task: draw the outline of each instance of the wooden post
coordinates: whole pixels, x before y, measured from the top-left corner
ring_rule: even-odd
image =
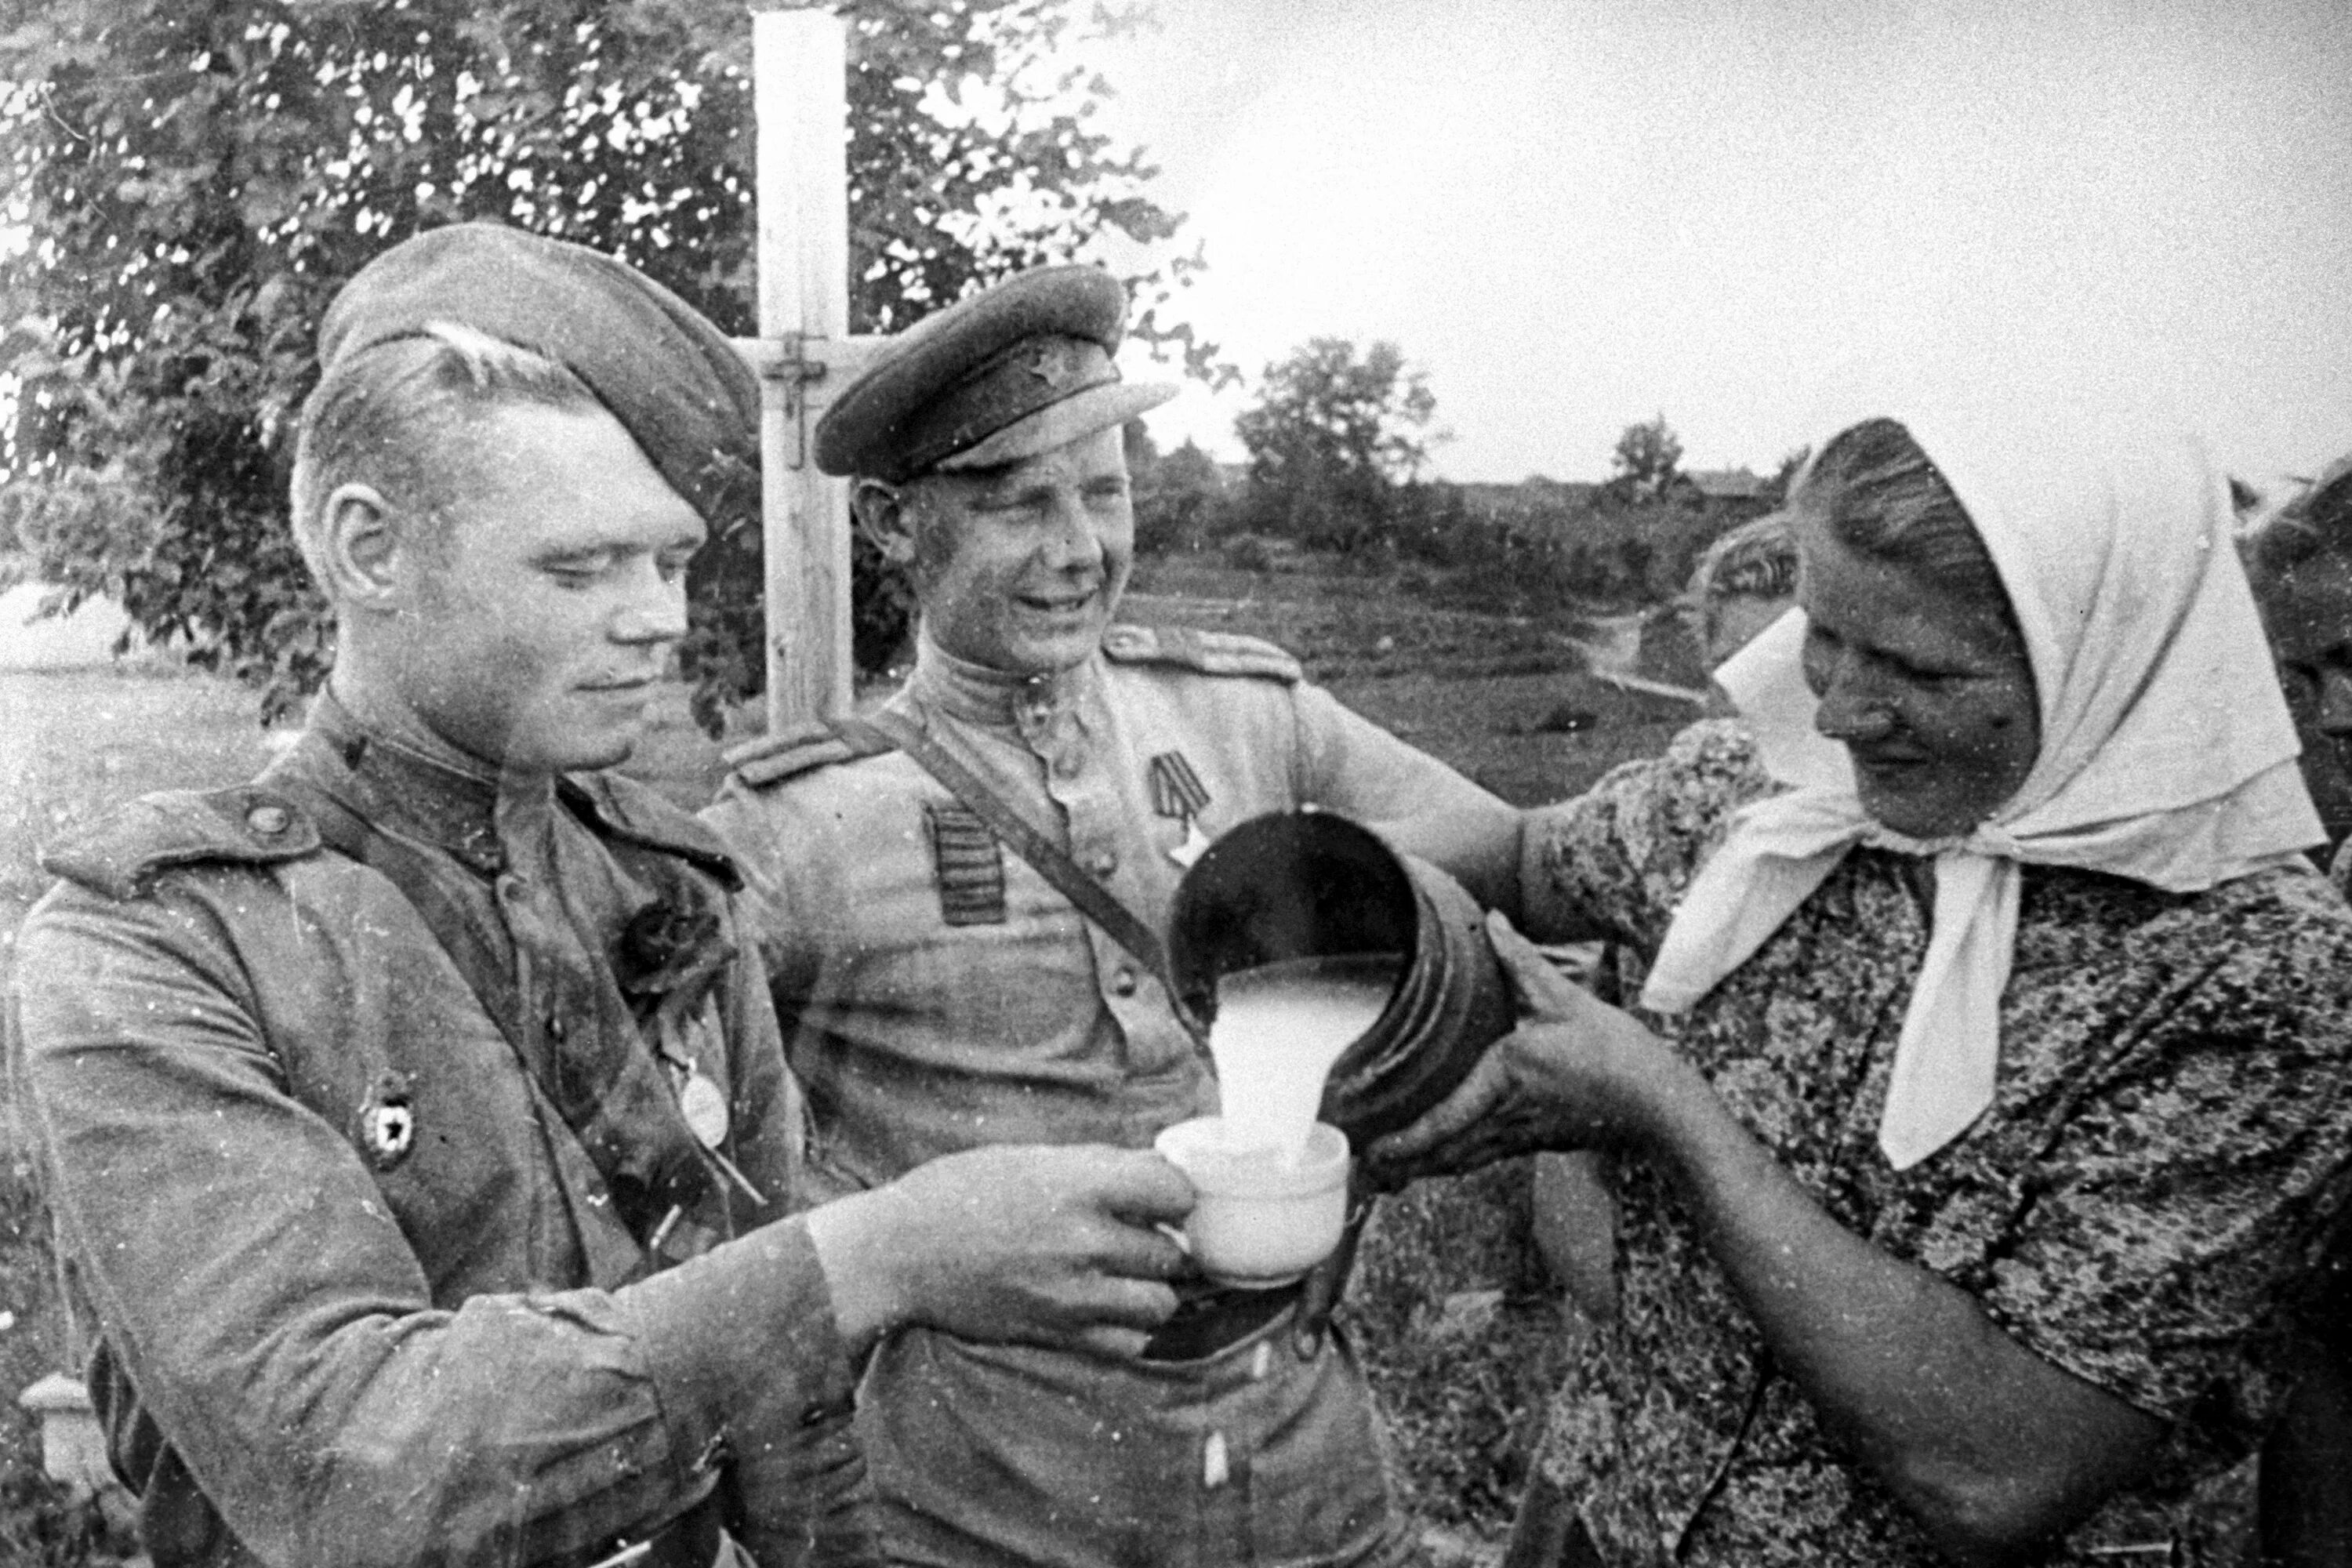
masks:
[[[757,167],[758,315],[761,342],[752,357],[763,378],[762,438],[767,705],[770,729],[846,712],[851,703],[849,518],[846,484],[816,472],[808,447],[824,359],[814,339],[840,342],[847,330],[845,25],[827,12],[796,10],[753,12]]]

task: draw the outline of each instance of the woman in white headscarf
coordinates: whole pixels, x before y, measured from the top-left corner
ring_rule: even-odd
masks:
[[[1962,422],[1870,420],[1840,432],[1793,488],[1801,606],[1717,674],[1741,709],[1522,825],[1519,921],[1539,941],[1610,936],[1653,962],[1637,1018],[1561,983],[1507,925],[1494,923],[1525,1017],[1449,1100],[1370,1154],[1391,1177],[1457,1170],[1534,1148],[1607,1150],[1623,1217],[1617,1305],[1556,1402],[1538,1469],[1581,1521],[1563,1559],[1515,1543],[1516,1561],[1753,1564],[2209,1562],[2233,1529],[2219,1501],[2275,1394],[2270,1351],[2301,1271],[2352,1176],[2352,914],[2297,852],[2321,836],[2294,766],[2295,742],[2230,536],[2227,494],[2194,453],[2122,456],[2044,433],[2033,455]]]

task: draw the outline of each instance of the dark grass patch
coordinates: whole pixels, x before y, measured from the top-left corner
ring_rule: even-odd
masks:
[[[1569,672],[1459,679],[1414,675],[1385,679],[1333,681],[1331,690],[1358,712],[1451,764],[1508,802],[1525,806],[1576,795],[1619,763],[1661,754],[1675,733],[1698,717],[1692,703],[1619,688],[1591,677]],[[1591,715],[1589,722],[1571,728],[1549,728],[1544,721],[1564,707]]]
[[[1458,1178],[1427,1182],[1379,1200],[1347,1301],[1346,1316],[1392,1433],[1402,1496],[1422,1524],[1490,1543],[1506,1532],[1534,1455],[1545,1411],[1579,1331],[1578,1321],[1544,1273],[1529,1228],[1529,1163],[1522,1159]]]

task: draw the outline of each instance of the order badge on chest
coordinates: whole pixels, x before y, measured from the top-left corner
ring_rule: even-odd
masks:
[[[1150,758],[1148,773],[1154,815],[1178,822],[1183,835],[1181,842],[1167,851],[1168,858],[1180,868],[1188,869],[1209,849],[1211,841],[1200,826],[1199,817],[1213,798],[1182,752],[1172,749]]]

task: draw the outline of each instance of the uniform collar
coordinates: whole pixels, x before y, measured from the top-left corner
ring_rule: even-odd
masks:
[[[1026,736],[1049,731],[1058,716],[1073,709],[1100,680],[1101,656],[1097,651],[1079,665],[1049,675],[1024,676],[998,670],[949,654],[925,634],[919,637],[918,657],[908,688],[910,697],[925,708],[962,721],[1015,731]]]
[[[501,779],[488,771],[465,770],[424,753],[361,721],[329,692],[320,692],[310,711],[307,742],[322,742],[362,795],[369,819],[391,830],[431,843],[487,875],[505,869],[507,857],[498,827],[502,795],[510,809],[525,796],[552,796],[552,779]]]

